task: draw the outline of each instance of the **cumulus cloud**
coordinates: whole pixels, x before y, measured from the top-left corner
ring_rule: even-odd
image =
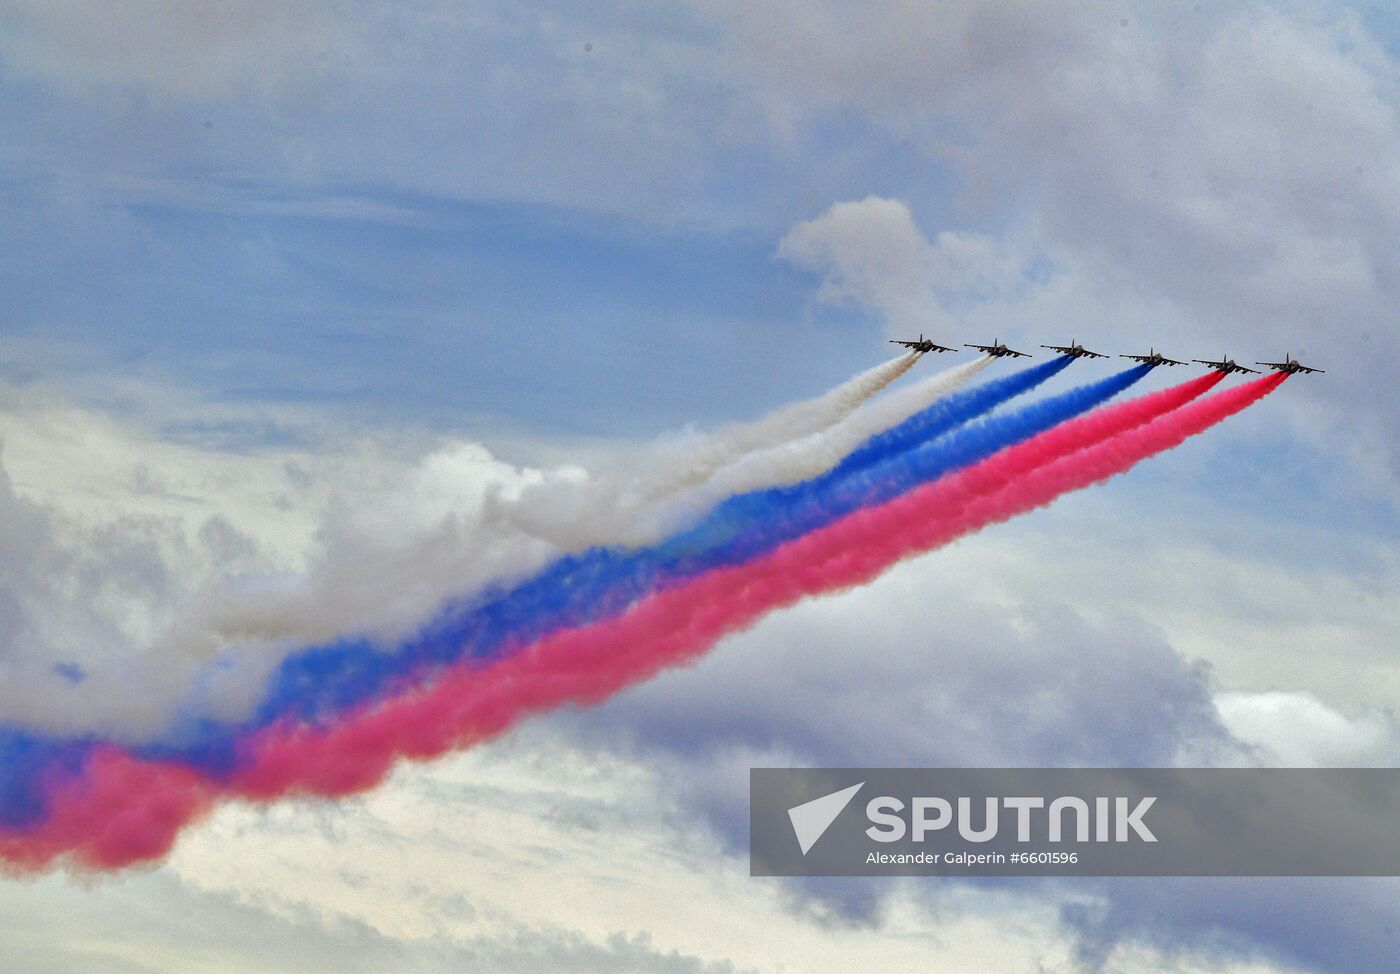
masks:
[[[230,645],[209,627],[190,624],[212,593],[240,577],[261,577],[279,563],[247,528],[256,527],[207,494],[193,512],[182,512],[179,498],[164,512],[74,513],[59,506],[41,504],[15,489],[4,465],[0,465],[0,610],[6,622],[0,635],[0,712],[7,723],[66,732],[146,733],[162,727],[187,695],[216,647]],[[270,652],[251,653],[250,667],[220,674],[216,712],[249,703]],[[157,476],[148,472],[132,482],[132,493],[153,504],[170,494],[151,485]]]
[[[369,434],[340,442],[329,436],[317,449],[267,449],[255,452],[176,442],[148,429],[47,399],[0,410],[7,450],[0,467],[0,602],[7,623],[0,635],[0,708],[6,720],[57,731],[103,731],[125,737],[159,732],[178,709],[218,717],[238,717],[255,703],[267,670],[291,649],[350,633],[390,639],[416,631],[447,599],[540,562],[551,549],[508,528],[488,512],[538,474],[497,460],[480,444],[404,435],[398,445]]]
[[[244,554],[249,541],[223,520],[208,519],[196,544],[187,543],[179,524],[169,519],[129,516],[101,526],[86,526],[16,494],[6,470],[0,465],[0,613],[5,623],[0,629],[0,710],[9,719],[44,723],[65,712],[76,701],[88,699],[93,683],[104,684],[103,694],[113,692],[107,680],[131,666],[139,667],[146,640],[161,630],[194,587],[183,570],[192,563],[227,555],[230,544]]]
[[[954,322],[950,309],[994,295],[1004,296],[1022,280],[1017,264],[987,235],[943,231],[930,242],[916,225],[908,206],[902,201],[871,196],[862,200],[836,203],[820,216],[797,225],[780,241],[778,256],[823,275],[819,298],[829,302],[853,302],[873,308],[883,316],[890,333],[909,335],[926,332],[950,345],[954,340],[944,334]]]
[[[418,459],[382,459],[352,483],[331,487],[318,525],[316,552],[308,571],[256,578],[235,578],[212,586],[194,611],[193,625],[221,642],[249,639],[286,640],[304,644],[328,640],[343,634],[367,634],[389,639],[409,633],[433,615],[449,596],[474,591],[493,579],[508,578],[540,563],[554,549],[520,535],[497,512],[527,484],[538,481],[539,473],[501,462],[479,443],[447,442]]]

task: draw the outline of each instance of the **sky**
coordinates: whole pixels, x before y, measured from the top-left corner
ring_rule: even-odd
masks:
[[[922,333],[942,342],[1081,343],[1107,351],[1276,361],[1287,351],[1318,367],[1223,426],[1121,478],[899,566],[869,586],[796,606],[600,706],[542,716],[494,743],[431,764],[399,767],[385,786],[354,800],[220,808],[159,864],[97,878],[58,873],[0,883],[0,967],[30,971],[784,971],[925,968],[1006,972],[1390,972],[1400,944],[1400,889],[1393,880],[792,881],[747,876],[747,770],[753,766],[1393,765],[1400,756],[1400,451],[1400,330],[1400,20],[1388,4],[882,3],[447,3],[0,0],[0,716],[45,727],[74,727],[117,697],[135,709],[184,671],[161,652],[208,659],[183,625],[222,611],[232,584],[263,594],[306,579],[349,597],[304,622],[310,631],[401,625],[440,594],[429,582],[448,570],[465,586],[495,570],[480,531],[491,494],[607,468],[645,450],[813,396],[889,356],[888,339]],[[362,596],[388,571],[420,597],[391,604]]]

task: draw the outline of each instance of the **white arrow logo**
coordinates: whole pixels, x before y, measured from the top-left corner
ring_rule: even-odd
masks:
[[[804,857],[811,848],[821,837],[866,782],[862,782],[788,809],[789,816],[802,853]]]

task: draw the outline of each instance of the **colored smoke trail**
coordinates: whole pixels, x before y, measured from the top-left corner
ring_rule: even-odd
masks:
[[[1209,376],[1083,417],[877,507],[865,508],[747,564],[711,572],[645,600],[623,615],[591,626],[559,632],[482,670],[463,665],[441,675],[432,685],[369,708],[330,728],[271,728],[246,744],[253,761],[233,779],[219,784],[176,764],[140,761],[109,745],[94,749],[82,774],[55,778],[48,821],[28,833],[0,833],[0,855],[17,865],[34,869],[67,852],[83,865],[104,869],[163,854],[183,824],[209,808],[222,791],[265,800],[289,793],[346,794],[374,785],[399,757],[426,758],[494,736],[529,714],[566,704],[591,704],[661,669],[691,660],[724,635],[750,625],[767,612],[806,597],[865,583],[900,560],[1128,469],[1225,419],[1277,388],[1284,375],[1263,378],[1190,405],[1181,404],[1220,380]]]
[[[562,628],[581,626],[618,614],[645,595],[715,568],[742,563],[859,507],[880,502],[1089,409],[1134,383],[1150,370],[1143,365],[955,431],[949,437],[874,463],[843,477],[835,474],[793,488],[750,495],[751,509],[738,513],[724,507],[719,532],[706,544],[698,544],[693,536],[646,551],[594,550],[562,559],[528,582],[446,617],[392,653],[365,641],[345,641],[289,655],[274,672],[256,713],[236,725],[194,718],[136,749],[139,757],[179,760],[216,775],[231,774],[240,764],[237,742],[258,729],[280,721],[326,722],[351,709],[430,677],[435,671],[466,658],[486,659]],[[980,388],[956,397],[964,406],[950,413],[944,400],[935,404],[939,426],[922,414],[911,421],[927,432],[964,418],[968,410],[986,408],[1055,374],[1070,361],[1064,358],[991,383],[995,396]],[[15,827],[32,820],[32,799],[0,769],[0,821]],[[909,443],[908,437],[887,439],[888,450]]]
[[[158,743],[141,749],[144,756],[181,758],[222,774],[237,766],[231,743],[240,734],[288,718],[310,721],[325,720],[466,657],[482,659],[499,655],[505,646],[526,644],[560,628],[585,625],[616,614],[652,592],[710,570],[748,560],[863,505],[878,503],[1091,408],[1137,381],[1150,370],[1140,366],[965,428],[918,449],[885,458],[844,476],[834,473],[798,486],[749,494],[747,507],[722,506],[715,522],[654,548],[632,551],[597,549],[565,557],[530,580],[448,614],[414,640],[389,653],[365,642],[343,642],[289,656],[273,675],[257,713],[239,729],[207,722],[178,730],[173,747]],[[963,407],[950,413],[944,400],[933,404],[941,419],[936,427],[923,414],[912,419],[922,430],[941,430],[1053,375],[1069,363],[1065,359],[990,383],[997,395],[972,390],[962,397]],[[907,437],[890,441],[889,450],[910,443]]]
[[[565,703],[593,704],[631,683],[697,655],[722,636],[746,627],[768,612],[804,598],[866,583],[905,557],[924,552],[985,525],[1046,504],[1058,496],[1122,472],[1239,412],[1280,385],[1284,378],[1272,375],[1190,405],[1183,405],[1221,380],[1214,374],[1068,423],[942,480],[933,482],[882,505],[866,508],[800,538],[751,563],[708,573],[645,600],[623,615],[585,628],[561,631],[482,670],[460,666],[423,691],[411,693],[335,727],[273,730],[250,745],[256,760],[234,779],[239,792],[266,799],[295,789],[338,794],[373,784],[398,756],[425,758],[498,733],[525,715]]]

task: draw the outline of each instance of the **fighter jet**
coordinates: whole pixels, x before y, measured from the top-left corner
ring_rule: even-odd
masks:
[[[1160,353],[1155,352],[1155,348],[1150,350],[1148,355],[1119,355],[1126,358],[1156,367],[1161,365],[1174,366],[1180,364],[1188,364],[1182,361],[1170,359],[1165,357]]]
[[[956,351],[955,349],[937,344],[930,340],[926,339],[920,333],[919,340],[889,340],[895,344],[901,345],[921,354],[932,352],[944,353]]]
[[[1054,351],[1066,356],[1074,358],[1106,358],[1106,355],[1088,350],[1081,345],[1072,340],[1071,346],[1053,346],[1043,345],[1039,347]]]
[[[1284,362],[1279,363],[1261,362],[1256,363],[1267,367],[1275,371],[1287,374],[1306,373],[1322,373],[1326,371],[1302,365],[1288,353],[1286,353]]]
[[[1007,345],[1000,343],[998,339],[994,339],[993,345],[965,344],[965,347],[971,347],[993,357],[1033,357],[1029,354],[1011,349]]]
[[[1193,360],[1193,362],[1206,365],[1211,369],[1226,375],[1237,372],[1244,373],[1259,374],[1259,370],[1252,370],[1238,364],[1223,354],[1220,361],[1202,360]]]

